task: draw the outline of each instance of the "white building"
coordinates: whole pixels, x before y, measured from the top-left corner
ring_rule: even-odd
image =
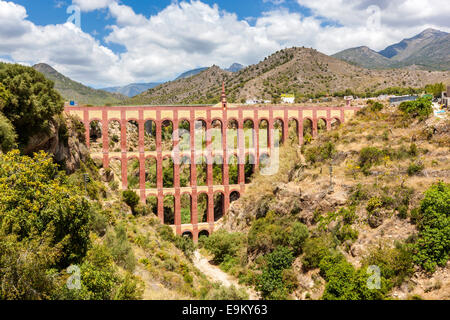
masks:
[[[282,93],[281,98],[282,103],[292,104],[295,103],[295,95],[289,94],[283,94]]]

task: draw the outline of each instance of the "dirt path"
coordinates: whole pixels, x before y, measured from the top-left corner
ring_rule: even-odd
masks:
[[[230,275],[224,272],[218,267],[213,265],[212,265],[198,250],[194,252],[193,262],[195,266],[211,280],[214,282],[220,282],[223,286],[228,287],[234,286],[237,288],[244,288],[249,295],[249,300],[259,300],[258,296],[254,290],[244,286],[240,285],[236,279]]]

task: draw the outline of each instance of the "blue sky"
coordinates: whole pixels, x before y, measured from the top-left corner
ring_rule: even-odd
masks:
[[[73,79],[94,87],[128,84],[134,82],[150,82],[171,80],[184,71],[200,67],[207,67],[214,64],[224,68],[236,62],[246,65],[254,64],[276,51],[287,47],[298,46],[312,47],[326,54],[332,54],[348,48],[364,45],[380,50],[407,37],[411,37],[430,27],[450,32],[450,8],[446,0],[250,0],[82,0],[0,0],[0,60],[31,65],[41,62],[47,63]],[[69,16],[65,10],[74,3],[81,9],[81,28],[66,22]]]
[[[204,3],[211,5],[217,4],[223,10],[237,14],[239,19],[248,21],[250,25],[254,24],[256,18],[261,16],[265,12],[281,8],[285,8],[293,12],[299,12],[305,15],[309,16],[311,11],[307,8],[302,6],[295,0],[286,0],[278,2],[275,0],[204,0]],[[67,8],[73,3],[69,0],[14,0],[14,2],[23,6],[27,9],[29,20],[38,25],[61,24],[65,22],[70,15],[66,13]],[[107,26],[115,23],[114,20],[109,14],[107,9],[101,9],[90,12],[83,12],[81,16],[82,20],[82,30],[93,35],[100,41],[109,33]],[[121,0],[122,4],[132,7],[135,12],[147,16],[155,15],[175,1],[171,0]],[[115,50],[120,51],[120,47],[115,48]]]

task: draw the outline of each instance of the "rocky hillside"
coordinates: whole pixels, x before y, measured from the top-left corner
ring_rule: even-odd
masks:
[[[285,146],[281,153],[281,167],[276,176],[267,177],[257,176],[244,197],[234,203],[219,232],[208,240],[217,246],[226,243],[233,249],[226,252],[221,267],[239,277],[244,283],[253,284],[262,295],[268,298],[323,299],[450,299],[449,226],[450,166],[449,147],[450,119],[432,118],[422,121],[406,116],[395,108],[385,107],[381,112],[379,104],[373,104],[363,110],[360,114],[337,130],[323,135],[300,150],[293,146]],[[379,290],[367,290],[366,281],[369,276],[366,271],[371,264],[381,268],[381,286]],[[442,224],[436,229],[436,225],[425,227],[431,220],[425,208],[436,203],[443,205],[432,214],[440,215]],[[332,175],[333,187],[330,186],[330,163],[333,168]]]
[[[450,70],[450,34],[434,29],[428,29],[411,38],[402,40],[400,43],[394,44],[379,52],[376,52],[366,47],[361,47],[344,50],[332,56],[345,61],[350,62],[363,67],[384,69],[391,68],[398,68],[415,65],[425,69],[440,70]]]
[[[375,51],[365,46],[353,48],[342,51],[332,56],[334,57],[347,62],[369,69],[385,69],[396,66],[394,62]]]
[[[112,93],[101,90],[97,90],[86,86],[80,83],[74,81],[63,75],[47,64],[41,63],[33,66],[34,69],[42,73],[47,79],[52,80],[55,84],[55,88],[66,101],[74,100],[80,104],[100,105],[111,104],[117,104],[128,97],[118,93]]]
[[[217,103],[222,84],[225,80],[229,101],[240,103],[248,99],[258,98],[279,101],[280,95],[284,93],[295,93],[298,98],[340,92],[350,89],[355,92],[373,92],[394,86],[411,87],[422,87],[429,83],[443,82],[450,83],[450,72],[431,72],[411,69],[389,70],[369,70],[349,64],[340,60],[323,54],[313,49],[299,48],[292,48],[279,51],[257,64],[247,67],[236,73],[226,72],[215,66],[195,76],[185,79],[169,82],[148,91],[126,102],[132,104]]]

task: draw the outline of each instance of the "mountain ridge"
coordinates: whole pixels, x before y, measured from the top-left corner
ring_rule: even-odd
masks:
[[[219,101],[218,93],[220,92],[222,81],[225,82],[229,102],[242,103],[249,99],[256,99],[273,100],[273,102],[280,102],[280,96],[284,93],[293,93],[298,97],[313,97],[319,94],[325,95],[344,91],[350,88],[354,92],[378,91],[391,87],[422,87],[429,83],[443,82],[450,83],[450,72],[415,70],[414,68],[390,70],[378,70],[366,69],[323,54],[314,49],[298,48],[292,48],[278,51],[257,64],[249,66],[236,73],[231,73],[214,66],[194,76],[165,83],[126,101],[127,104],[213,104]]]
[[[404,39],[397,43],[389,46],[378,52],[364,46],[347,49],[337,53],[332,56],[341,60],[367,68],[376,69],[401,68],[415,65],[425,69],[436,70],[450,70],[450,34],[436,29],[429,28],[411,38]]]

